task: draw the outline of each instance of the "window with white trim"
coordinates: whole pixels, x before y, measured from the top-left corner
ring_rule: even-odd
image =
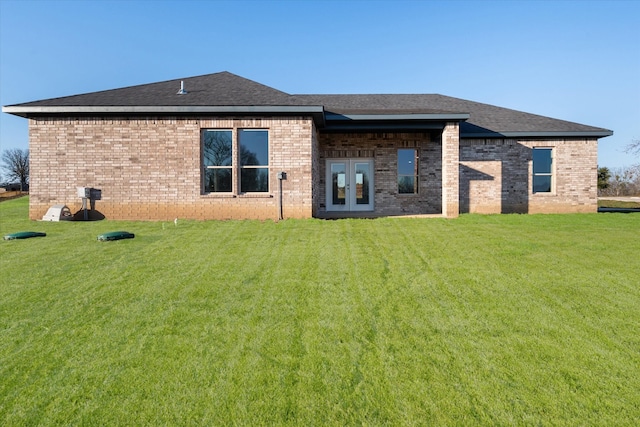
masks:
[[[533,183],[532,187],[533,189],[533,193],[551,193],[553,190],[554,181],[553,172],[553,148],[533,148],[532,153],[533,165],[533,175],[532,179]]]
[[[231,194],[242,193],[262,193],[269,192],[269,145],[268,130],[262,129],[203,129],[202,134],[202,159],[203,193],[210,194],[227,193]]]

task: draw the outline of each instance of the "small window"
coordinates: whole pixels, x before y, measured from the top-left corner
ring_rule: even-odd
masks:
[[[240,166],[240,191],[244,193],[247,192],[269,192],[269,166],[268,131],[266,130],[240,129],[239,134]]]
[[[232,130],[205,130],[203,133],[203,154],[204,176],[204,190],[206,193],[225,192],[232,192],[232,169],[233,165],[232,146]]]
[[[418,150],[414,149],[398,149],[398,192],[401,194],[418,194],[419,162]]]
[[[553,149],[549,148],[534,148],[532,156],[533,162],[533,193],[548,193],[552,192],[553,184]]]

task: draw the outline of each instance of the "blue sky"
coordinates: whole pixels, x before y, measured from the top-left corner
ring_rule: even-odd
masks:
[[[614,136],[599,141],[599,165],[613,168],[639,163],[640,159],[624,153],[624,147],[640,134],[640,1],[404,1],[348,0],[218,1],[66,1],[0,0],[0,105],[5,105],[224,71],[231,72],[290,93],[438,93],[614,130]],[[28,147],[27,120],[4,113],[0,115],[0,149]]]

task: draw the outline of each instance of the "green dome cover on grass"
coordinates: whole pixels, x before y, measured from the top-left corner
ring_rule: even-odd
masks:
[[[4,240],[8,240],[23,239],[34,237],[45,237],[46,233],[41,232],[25,231],[24,232],[20,232],[9,234],[4,236]]]
[[[131,233],[124,231],[113,231],[115,232],[110,232],[104,233],[98,236],[98,241],[108,241],[119,240],[124,239],[133,238],[136,236],[132,233]]]

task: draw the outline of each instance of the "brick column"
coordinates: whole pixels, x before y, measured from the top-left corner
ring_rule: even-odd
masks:
[[[442,134],[442,213],[444,217],[451,218],[455,218],[459,216],[459,122],[447,122]]]

